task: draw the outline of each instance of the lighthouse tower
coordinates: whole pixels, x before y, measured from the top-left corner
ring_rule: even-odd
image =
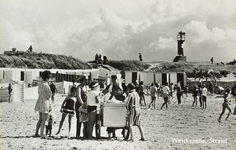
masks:
[[[178,54],[173,61],[174,62],[181,62],[179,61],[183,62],[186,62],[186,56],[184,56],[183,48],[183,44],[185,40],[185,32],[180,31],[178,35],[177,36],[178,51]]]

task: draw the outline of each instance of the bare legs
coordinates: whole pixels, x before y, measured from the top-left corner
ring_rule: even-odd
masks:
[[[151,103],[150,103],[148,108],[150,108],[153,103],[154,103],[154,108],[155,110],[156,102],[156,97],[151,97],[152,100]]]
[[[226,118],[226,121],[228,119],[231,112],[231,110],[228,104],[223,103],[222,113],[221,113],[219,117],[218,122],[220,122],[221,118],[224,113],[226,108],[230,111],[229,112]]]
[[[144,141],[144,138],[142,129],[140,125],[138,125],[136,126],[140,129],[139,130],[141,137],[140,141],[141,140]],[[133,128],[130,124],[129,129],[131,136],[131,141],[133,141]]]
[[[91,139],[92,137],[93,127],[95,123],[96,119],[97,113],[96,111],[93,111],[89,113],[88,124],[87,128],[89,129],[87,129],[88,133],[88,138]]]
[[[197,107],[197,96],[192,97],[194,98],[194,100],[192,106],[194,106],[195,101],[196,103],[195,107],[196,105]]]
[[[64,122],[65,118],[67,114],[63,114],[62,112],[62,117],[60,123],[58,131],[56,134],[56,135],[59,134]],[[68,136],[69,136],[71,128],[71,123],[72,115],[68,115],[68,119],[69,127]]]
[[[47,119],[48,115],[49,114],[45,113],[39,112],[39,119],[36,125],[36,129],[35,136],[39,136],[43,137],[46,135],[43,134],[44,132],[45,123]],[[40,127],[40,136],[38,133]]]

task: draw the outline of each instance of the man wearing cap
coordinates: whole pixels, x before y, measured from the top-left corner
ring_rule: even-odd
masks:
[[[102,93],[107,94],[109,91],[111,95],[109,99],[111,99],[113,96],[117,99],[115,100],[124,101],[123,91],[122,84],[118,81],[117,80],[117,75],[112,75],[111,78],[111,84],[110,84],[106,87]],[[111,133],[113,133],[113,137],[116,137],[115,133],[115,129],[117,128],[112,128],[108,127],[107,130],[109,138],[111,137]]]

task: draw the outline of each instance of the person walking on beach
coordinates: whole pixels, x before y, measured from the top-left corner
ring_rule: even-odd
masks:
[[[155,109],[156,103],[157,92],[157,88],[154,82],[153,84],[152,82],[150,90],[151,96],[151,103],[150,103],[148,108],[152,107],[150,106],[153,105],[154,105],[154,109]]]
[[[229,111],[229,112],[225,120],[227,120],[228,119],[231,112],[231,109],[229,105],[230,105],[228,98],[229,98],[230,89],[226,89],[223,95],[224,101],[222,105],[222,111],[219,117],[218,122],[220,123],[221,122],[221,118],[224,113],[225,113],[225,109],[228,109]]]
[[[11,94],[13,90],[12,87],[11,83],[10,82],[8,88],[9,100],[9,104],[11,101]]]
[[[64,121],[67,115],[68,115],[68,121],[69,125],[68,138],[70,138],[71,124],[72,117],[74,116],[75,112],[76,95],[76,87],[72,87],[70,91],[70,93],[65,99],[62,104],[61,109],[62,116],[59,127],[58,132],[55,134],[57,135],[59,134],[62,127]]]
[[[170,90],[168,86],[168,83],[164,84],[164,87],[162,89],[162,94],[163,92],[162,96],[163,95],[164,102],[161,107],[161,110],[166,104],[166,111],[168,107],[168,100],[170,92]]]
[[[172,100],[173,98],[174,87],[173,83],[170,83],[170,96]]]
[[[52,101],[54,104],[54,98],[55,94],[57,91],[57,89],[54,83],[52,82],[51,81],[50,88],[52,92]]]
[[[202,103],[203,109],[205,108],[206,110],[207,105],[206,100],[207,102],[207,89],[205,84],[204,83],[202,90],[202,95],[201,93],[202,98],[200,99],[202,99]]]
[[[199,86],[195,85],[192,93],[194,101],[193,101],[192,105],[193,107],[196,102],[196,105],[194,106],[197,106],[197,100],[197,96],[199,92],[198,87]]]
[[[139,129],[139,133],[140,131],[141,139],[139,140],[143,141],[145,140],[143,134],[142,127],[141,129],[140,121],[141,109],[139,105],[139,100],[140,98],[138,94],[135,89],[135,85],[133,83],[129,83],[128,86],[128,93],[129,91],[128,97],[126,102],[126,106],[128,113],[128,118],[127,125],[129,128],[130,133],[131,137],[130,141],[134,141],[133,128],[132,126],[137,126]],[[124,140],[128,140],[126,137]]]
[[[141,107],[142,106],[142,102],[143,100],[146,107],[145,95],[144,97],[145,92],[144,94],[144,88],[143,81],[141,81],[139,86],[139,90],[140,102]]]
[[[42,73],[42,77],[43,81],[42,84],[41,82],[38,88],[38,95],[39,95],[36,103],[35,108],[34,110],[39,112],[39,119],[37,123],[36,128],[35,137],[48,138],[47,136],[42,133],[44,133],[45,121],[47,120],[48,116],[48,114],[51,110],[51,101],[50,99],[52,95],[52,93],[48,84],[49,78],[50,80],[51,72],[49,71],[45,71]],[[39,129],[41,129],[40,132],[40,136],[38,133]]]
[[[87,131],[88,117],[86,112],[82,110],[88,109],[86,104],[87,100],[87,88],[86,86],[88,82],[88,77],[84,75],[81,75],[78,81],[81,84],[77,86],[76,94],[77,100],[75,105],[76,115],[77,122],[76,129],[76,138],[79,138],[80,136],[81,126],[83,121],[83,134],[84,138],[87,138]]]
[[[178,82],[177,84],[177,88],[176,86],[177,90],[176,88],[177,92],[176,94],[177,96],[178,104],[181,104],[181,101],[182,91],[180,82]]]

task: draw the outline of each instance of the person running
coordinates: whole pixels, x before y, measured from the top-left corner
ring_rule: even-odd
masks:
[[[150,106],[153,105],[154,105],[154,109],[155,109],[156,103],[157,92],[157,88],[154,82],[153,84],[152,82],[150,90],[151,96],[151,103],[150,103],[148,108],[152,107]]]
[[[55,134],[57,135],[59,134],[62,127],[64,121],[67,115],[68,115],[68,121],[69,125],[68,138],[70,138],[71,124],[72,117],[74,116],[75,112],[76,95],[76,87],[72,87],[70,91],[70,93],[65,99],[62,104],[61,109],[62,116],[59,127],[58,132]]]
[[[199,86],[195,85],[193,91],[193,93],[192,93],[194,101],[193,101],[192,105],[193,107],[196,102],[196,105],[194,106],[197,106],[197,96],[199,92],[198,87]]]
[[[230,105],[229,107],[230,104],[228,99],[229,97],[230,89],[226,89],[223,95],[224,101],[222,105],[222,111],[219,117],[218,122],[220,123],[221,122],[221,118],[224,113],[225,113],[225,109],[228,109],[229,111],[229,112],[225,120],[227,120],[228,119],[231,112]]]
[[[205,108],[206,110],[207,105],[206,100],[207,102],[207,89],[205,83],[203,86],[201,97],[202,95],[202,102],[203,110]]]
[[[48,84],[48,82],[51,76],[51,72],[49,71],[45,71],[42,73],[42,77],[43,81],[40,84],[38,88],[38,98],[36,103],[35,108],[34,110],[39,112],[39,119],[36,126],[36,131],[34,136],[48,139],[48,137],[42,133],[44,133],[44,131],[45,123],[48,117],[48,114],[51,110],[51,101],[50,99],[52,95],[52,93]],[[40,134],[39,136],[38,132],[40,128]]]
[[[168,83],[164,84],[164,87],[162,89],[162,94],[163,92],[162,96],[163,95],[164,102],[161,107],[161,110],[166,104],[166,111],[168,107],[168,100],[170,92],[170,90],[168,86]]]
[[[128,97],[126,103],[127,104],[126,106],[128,113],[128,120],[127,125],[128,125],[131,137],[130,141],[134,141],[133,128],[132,126],[136,126],[140,129],[139,130],[141,137],[140,141],[145,141],[143,134],[143,132],[140,123],[140,119],[141,109],[139,105],[139,100],[140,98],[138,94],[135,89],[135,85],[133,83],[129,83],[128,86],[128,93],[129,91]],[[126,137],[124,140],[128,140]]]
[[[146,107],[145,95],[144,97],[145,92],[144,94],[144,88],[143,81],[141,81],[139,86],[139,90],[140,102],[141,107],[142,106],[142,102],[143,100]]]

